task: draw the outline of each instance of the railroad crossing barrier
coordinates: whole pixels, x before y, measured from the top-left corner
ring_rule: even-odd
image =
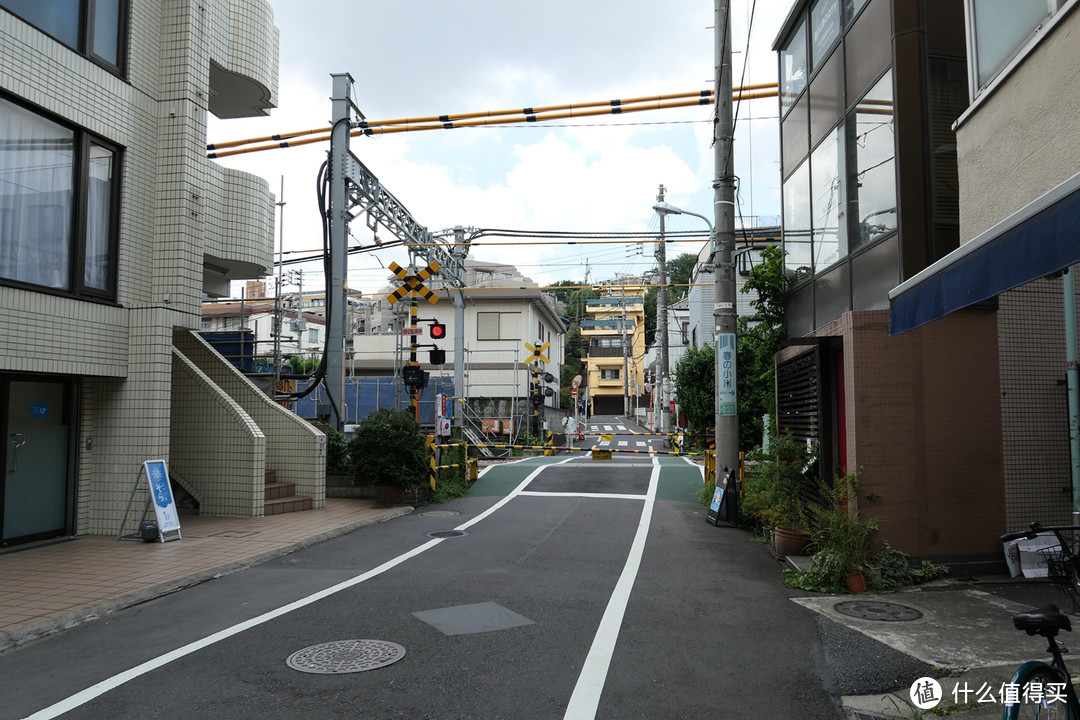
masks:
[[[557,451],[562,450],[580,452],[592,451],[594,453],[598,451],[612,453],[622,453],[679,456],[683,454],[677,450],[669,451],[641,450],[601,447],[588,448],[568,446],[557,446],[549,444],[541,445],[488,444],[472,444],[468,447],[496,449],[527,450],[543,450],[547,455],[549,451]],[[455,445],[432,445],[433,448],[443,448],[459,446]],[[444,467],[434,465],[432,467]]]

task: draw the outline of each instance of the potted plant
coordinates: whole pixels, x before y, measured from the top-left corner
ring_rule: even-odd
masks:
[[[821,482],[820,491],[824,502],[812,506],[819,525],[812,534],[813,544],[818,549],[811,563],[819,569],[828,571],[839,581],[842,577],[849,592],[865,592],[866,584],[863,574],[867,561],[873,556],[875,533],[878,528],[876,520],[861,517],[857,504],[861,483],[861,468],[858,472],[840,477],[832,483]]]
[[[747,465],[744,509],[764,525],[772,528],[774,549],[778,555],[802,555],[811,539],[809,519],[802,491],[807,482],[807,471],[813,467],[814,456],[810,448],[788,434],[775,437],[770,443],[768,449],[756,449]]]
[[[376,487],[376,504],[386,506],[407,504],[412,505],[422,504],[426,497],[428,473],[428,449],[419,425],[409,412],[399,410],[380,409],[372,413],[359,424],[348,446],[350,467],[357,484],[370,483]]]

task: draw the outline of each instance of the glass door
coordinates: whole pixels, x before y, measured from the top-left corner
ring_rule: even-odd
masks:
[[[70,382],[62,380],[7,377],[2,383],[6,407],[2,422],[4,467],[0,481],[0,508],[0,545],[4,546],[67,534],[68,528],[70,490],[69,476],[70,420]]]

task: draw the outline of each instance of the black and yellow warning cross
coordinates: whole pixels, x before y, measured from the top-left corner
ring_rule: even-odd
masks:
[[[428,266],[414,275],[409,276],[407,271],[392,261],[388,268],[405,283],[386,297],[391,305],[404,298],[411,291],[415,291],[430,303],[437,304],[439,297],[422,283],[439,270],[440,266],[438,262],[432,261]]]
[[[523,343],[531,354],[528,362],[536,362],[541,361],[545,363],[550,362],[549,358],[544,354],[550,346],[550,342],[546,342],[538,348],[527,342]]]

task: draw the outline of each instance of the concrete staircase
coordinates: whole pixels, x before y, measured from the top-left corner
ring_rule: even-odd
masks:
[[[266,470],[265,476],[264,515],[266,516],[308,510],[312,509],[312,498],[300,496],[295,495],[295,485],[291,483],[277,482],[276,470]]]

